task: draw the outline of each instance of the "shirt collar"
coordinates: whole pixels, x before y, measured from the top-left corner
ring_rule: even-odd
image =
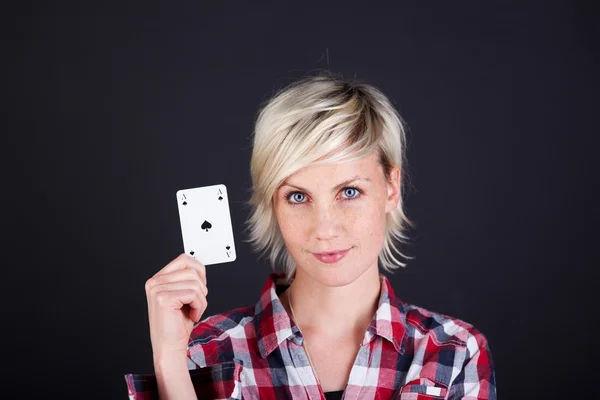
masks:
[[[278,294],[282,292],[289,286],[283,283],[284,274],[273,272],[269,276],[262,290],[260,300],[256,303],[254,321],[256,335],[261,356],[265,358],[285,340],[290,339],[300,346],[303,340],[298,326],[293,322],[283,306]],[[370,324],[363,340],[364,345],[371,341],[375,335],[382,337],[391,342],[398,353],[404,353],[404,341],[406,321],[406,315],[403,303],[397,298],[387,277],[380,273],[381,287],[377,311]]]

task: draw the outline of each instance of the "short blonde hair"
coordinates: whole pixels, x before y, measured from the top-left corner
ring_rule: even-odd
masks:
[[[279,185],[288,177],[306,166],[352,161],[362,158],[376,149],[379,153],[379,161],[389,183],[391,169],[396,165],[400,170],[400,188],[406,184],[406,165],[405,158],[406,138],[404,124],[400,116],[386,96],[374,86],[322,72],[314,76],[308,76],[285,87],[262,105],[255,123],[250,170],[252,182],[251,196],[248,202],[251,212],[246,224],[253,250],[267,256],[274,270],[282,269],[289,284],[295,275],[296,264],[287,250],[274,212],[273,197]],[[404,243],[408,240],[404,230],[415,225],[404,213],[401,188],[398,207],[387,214],[385,242],[378,258],[381,267],[388,272],[405,265],[394,257],[393,251],[410,260],[396,248],[394,239]]]

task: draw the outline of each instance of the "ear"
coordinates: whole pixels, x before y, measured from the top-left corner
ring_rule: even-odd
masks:
[[[386,214],[391,211],[397,208],[400,198],[401,194],[400,177],[400,170],[398,167],[394,167],[390,172],[390,178],[387,184],[386,213]]]

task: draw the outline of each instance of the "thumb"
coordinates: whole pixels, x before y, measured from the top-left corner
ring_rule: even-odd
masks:
[[[195,323],[199,322],[201,315],[200,309],[196,308],[192,308],[190,314],[190,319]]]

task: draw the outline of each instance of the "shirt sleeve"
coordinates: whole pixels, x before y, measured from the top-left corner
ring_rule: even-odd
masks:
[[[128,392],[128,398],[131,400],[143,400],[158,399],[158,394],[155,375],[149,374],[130,374],[125,374],[125,378]]]
[[[156,377],[154,374],[140,374],[130,373],[125,375],[125,379],[127,387],[129,399],[132,400],[143,400],[158,399],[158,393]],[[194,372],[192,371],[199,369],[198,365],[191,360],[189,350],[188,348],[188,354],[187,363],[192,379],[194,379],[198,371]]]
[[[496,384],[494,366],[489,344],[485,336],[475,328],[473,328],[467,340],[467,356],[462,368],[449,388],[448,400],[496,400]]]
[[[188,357],[188,371],[190,375],[194,389],[199,398],[230,398],[234,392],[237,383],[239,383],[242,366],[234,361],[227,361],[201,368],[190,359]],[[125,375],[125,380],[127,385],[128,395],[130,400],[158,400],[158,388],[155,374],[134,374],[130,373]]]

